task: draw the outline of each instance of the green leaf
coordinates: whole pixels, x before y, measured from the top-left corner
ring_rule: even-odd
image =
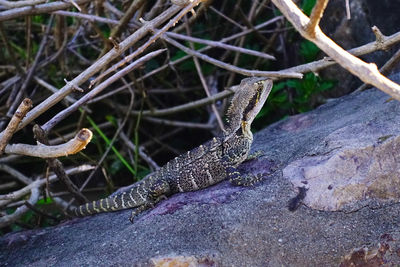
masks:
[[[38,200],[36,204],[39,205],[46,205],[51,204],[53,203],[53,199],[51,197],[47,197],[45,200],[45,198]]]
[[[306,15],[310,16],[312,10],[316,3],[316,0],[303,0],[301,6],[301,8]]]
[[[318,54],[320,51],[320,49],[313,43],[307,40],[305,40],[301,42],[300,47],[300,53],[303,57],[306,62],[310,62],[315,60],[316,59]]]
[[[113,145],[111,148],[112,150],[118,158],[133,175],[135,176],[136,174],[135,170],[132,167],[118,151]],[[110,141],[97,125],[88,115],[87,118],[87,119],[92,126],[95,130],[102,138],[105,141],[107,145],[110,145]]]

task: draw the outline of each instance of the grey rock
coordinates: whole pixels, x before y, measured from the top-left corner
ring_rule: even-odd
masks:
[[[369,205],[375,205],[385,203],[400,203],[400,181],[399,177],[400,169],[400,138],[399,134],[400,118],[396,113],[387,114],[385,122],[373,118],[369,121],[347,125],[334,131],[316,145],[311,155],[290,163],[283,171],[283,177],[291,181],[295,187],[304,187],[308,189],[303,203],[312,208],[329,211],[335,211],[340,210],[353,211]]]
[[[234,187],[227,182],[199,191],[174,195],[139,217],[133,225],[129,221],[130,210],[67,221],[56,227],[9,234],[0,239],[0,265],[7,266],[169,266],[229,266],[337,266],[341,263],[345,265],[354,259],[353,254],[359,255],[357,248],[374,248],[386,235],[391,235],[400,229],[400,203],[381,201],[376,207],[357,199],[352,200],[359,207],[350,213],[342,211],[322,211],[301,205],[293,213],[287,209],[287,202],[298,194],[294,177],[283,177],[284,169],[314,157],[323,157],[325,152],[332,156],[324,145],[329,140],[332,149],[336,143],[354,154],[373,144],[378,144],[380,135],[393,135],[378,145],[382,148],[391,142],[397,145],[400,127],[397,117],[400,112],[400,104],[396,101],[387,102],[388,96],[376,90],[370,90],[334,100],[310,112],[292,117],[274,124],[255,135],[254,151],[263,150],[265,154],[256,160],[249,161],[241,166],[242,170],[262,174],[265,181],[253,187]],[[394,238],[390,245],[390,252],[400,248],[400,241]],[[358,139],[356,131],[363,132],[357,147],[353,147],[350,138]],[[319,188],[313,185],[306,193],[305,201]],[[390,254],[392,262],[400,262],[400,255]],[[398,168],[390,163],[384,173],[390,173],[389,167]],[[343,134],[348,134],[349,140],[345,140]],[[364,129],[365,124],[372,126]]]

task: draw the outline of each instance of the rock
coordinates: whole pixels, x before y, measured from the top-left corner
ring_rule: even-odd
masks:
[[[370,204],[389,203],[396,203],[400,201],[400,182],[398,178],[400,171],[400,138],[398,134],[400,122],[400,116],[393,114],[392,118],[382,122],[372,120],[367,122],[348,125],[333,132],[316,145],[315,151],[311,155],[290,163],[283,171],[284,178],[290,180],[295,187],[304,187],[308,189],[303,203],[312,208],[329,211],[335,211],[340,210],[353,211]]]
[[[396,232],[383,234],[379,239],[379,243],[368,246],[364,246],[361,248],[356,248],[351,251],[348,255],[346,255],[338,267],[370,266],[398,266],[400,262],[400,248],[398,240],[400,240],[400,232]]]
[[[400,205],[398,201],[398,155],[399,125],[400,104],[396,101],[387,101],[388,96],[374,89],[333,100],[313,111],[280,121],[256,134],[253,151],[264,150],[264,156],[241,165],[241,170],[262,174],[265,181],[252,187],[236,187],[224,182],[201,191],[177,194],[160,203],[153,209],[144,213],[132,225],[128,219],[130,214],[129,210],[66,221],[55,227],[8,234],[0,238],[0,263],[5,266],[253,266],[350,266],[358,262],[379,264],[387,260],[399,265],[400,238],[396,233],[400,227]],[[299,184],[306,186],[305,198],[298,197],[300,206],[292,212],[287,209],[288,202],[296,196]],[[358,187],[351,195],[348,188],[342,198],[333,198],[341,185],[344,189],[353,183]],[[299,168],[305,168],[311,175],[305,184]],[[341,171],[349,175],[347,181]],[[322,198],[318,204],[318,196]]]

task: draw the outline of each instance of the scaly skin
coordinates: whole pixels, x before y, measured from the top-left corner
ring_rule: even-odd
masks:
[[[97,213],[115,211],[130,208],[134,209],[130,219],[133,223],[134,217],[141,212],[152,207],[161,200],[175,193],[193,191],[211,186],[225,179],[229,179],[233,184],[249,186],[258,180],[249,175],[241,176],[236,167],[247,158],[253,139],[250,127],[252,122],[264,104],[272,88],[272,81],[259,78],[247,78],[242,81],[235,93],[227,112],[228,120],[225,133],[220,137],[216,137],[204,144],[175,158],[159,169],[138,182],[129,190],[104,199],[97,200],[80,206],[74,210],[75,216],[85,216]]]

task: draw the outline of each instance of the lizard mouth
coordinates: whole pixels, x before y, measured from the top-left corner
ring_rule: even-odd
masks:
[[[250,139],[252,139],[252,132],[251,132],[249,123],[245,122],[247,121],[242,121],[241,126],[243,135],[246,137]]]

